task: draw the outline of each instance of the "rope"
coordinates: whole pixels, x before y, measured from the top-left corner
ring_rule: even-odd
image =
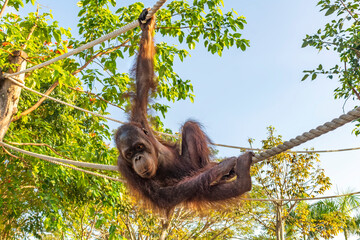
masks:
[[[359,192],[354,192],[346,194],[336,195],[319,197],[309,198],[299,198],[281,199],[267,199],[249,198],[240,198],[240,200],[249,201],[263,201],[261,202],[268,201],[276,202],[293,201],[297,201],[314,200],[320,200],[325,199],[342,197],[347,196],[356,195],[360,194],[360,190]]]
[[[21,149],[15,147],[7,144],[3,142],[0,142],[0,145],[11,149],[21,153],[47,161],[51,163],[66,167],[74,170],[83,172],[92,175],[104,178],[111,180],[121,182],[125,181],[122,179],[116,178],[101,174],[75,167],[76,166],[84,167],[92,168],[96,169],[107,170],[117,171],[117,166],[106,165],[90,163],[86,163],[77,161],[69,160],[62,159],[34,153]],[[335,198],[360,194],[360,190],[359,192],[355,192],[346,194],[319,197],[309,198],[300,198],[278,199],[272,199],[250,198],[240,198],[240,200],[249,201],[258,201],[263,202],[267,201],[278,202],[299,201],[316,200]],[[72,166],[65,164],[66,163],[76,165]]]
[[[52,97],[27,87],[22,83],[21,83],[14,78],[12,77],[8,77],[8,79],[17,85],[29,91],[54,101],[65,105],[73,108],[90,114],[99,117],[115,122],[122,124],[126,124],[125,122],[106,116],[99,114],[83,108],[77,106],[63,101]],[[356,150],[360,150],[360,146],[356,148],[351,148],[332,150],[318,150],[296,151],[288,151],[286,152],[293,153],[316,153],[337,152]],[[250,151],[267,151],[269,150],[254,148],[249,148],[229,145],[213,143],[210,144],[212,145],[222,147],[231,148]],[[161,135],[175,138],[179,139],[179,136],[173,134],[158,132],[157,133]]]
[[[139,26],[139,24],[138,20],[136,20],[120,28],[95,40],[81,46],[71,51],[50,60],[27,69],[14,73],[8,74],[10,73],[4,73],[4,77],[11,77],[38,69],[49,65],[53,63],[71,56],[78,53],[104,42],[120,35],[138,26]],[[158,0],[148,13],[146,19],[148,19],[152,17],[160,8],[166,1],[167,0]]]
[[[54,161],[47,159],[42,159],[48,162],[62,166],[78,171],[86,173],[91,175],[100,177],[111,180],[120,182],[124,182],[124,180],[118,178],[112,177],[102,174],[101,174],[94,172],[86,170],[73,166],[65,164],[60,162]]]
[[[101,166],[109,166],[107,165],[96,164],[90,163],[86,163],[70,160],[61,159],[43,155],[34,153],[14,147],[3,142],[0,142],[0,145],[4,145],[3,146],[27,155],[42,159],[51,163],[66,167],[74,170],[83,172],[92,175],[104,178],[111,180],[121,182],[125,181],[122,179],[116,178],[101,174],[75,167],[76,166],[86,167],[98,169],[109,170],[117,170],[117,166],[111,166],[115,169],[110,169],[100,168],[94,167],[94,165]],[[278,199],[272,199],[250,198],[240,198],[240,200],[249,201],[258,201],[263,202],[267,201],[278,202],[299,201],[316,200],[320,200],[324,199],[335,198],[360,194],[360,191],[356,192],[345,194],[328,196],[309,198],[300,198]],[[74,166],[66,165],[65,162],[71,164],[76,165]]]
[[[54,161],[50,160],[45,160],[45,161],[62,166],[78,171],[86,173],[92,175],[104,178],[111,180],[121,182],[125,182],[122,179],[116,178],[101,174],[86,170],[69,165]],[[4,148],[4,149],[10,156],[21,159],[24,159],[10,153]]]
[[[253,164],[264,160],[308,141],[340,127],[347,123],[357,119],[360,117],[360,108],[357,108],[343,115],[338,118],[319,126],[316,128],[302,134],[282,144],[258,154],[253,157]],[[55,62],[73,55],[96,45],[119,35],[138,26],[139,24],[137,20],[128,24],[117,30],[89,43],[53,59],[19,72],[10,74],[7,73],[3,75],[16,84],[27,90],[60,103],[99,117],[123,124],[124,122],[108,117],[102,115],[76,106],[46,95],[27,87],[11,77],[24,73],[46,66]],[[147,19],[151,18],[154,13],[167,1],[165,0],[159,0],[148,13]],[[164,135],[173,137],[176,135],[168,134],[162,134]],[[113,170],[114,165],[108,167]],[[60,159],[63,161],[69,161],[71,160]],[[215,144],[213,145],[225,146],[220,144]],[[106,165],[96,164],[101,166],[103,167]],[[45,158],[47,156],[41,155]]]
[[[282,144],[267,150],[259,154],[256,154],[253,158],[253,164],[274,156],[282,152],[284,152],[292,148],[308,141],[312,139],[320,136],[330,131],[332,131],[360,117],[360,107],[346,113],[342,115],[338,118],[336,118],[331,121],[319,126],[315,129],[313,129],[298,136],[297,137],[285,142]],[[52,100],[60,103],[88,113],[106,119],[122,124],[126,124],[124,122],[87,110],[60,100],[46,95],[37,91],[27,87],[23,84],[19,82],[13,77],[8,77],[9,80],[21,87],[27,90]],[[290,152],[299,153],[324,152],[329,152],[344,151],[360,149],[360,148],[351,148],[349,149],[330,150],[314,151],[292,151]],[[213,145],[225,147],[237,148],[247,150],[252,150],[254,149],[244,148],[220,144],[213,144]],[[163,135],[177,138],[177,136],[172,134],[164,133],[158,133]],[[260,150],[259,148],[254,150]]]
[[[330,131],[332,131],[344,125],[345,124],[357,119],[360,117],[360,107],[350,111],[346,114],[341,115],[339,118],[336,118],[331,121],[319,126],[316,128],[302,134],[290,140],[285,142],[282,144],[267,150],[259,154],[256,154],[253,158],[253,164],[274,156],[280,153],[299,145],[324,134]]]
[[[82,167],[91,168],[101,170],[103,170],[118,171],[118,167],[114,165],[108,165],[92,163],[76,161],[72,160],[63,159],[44,155],[35,153],[18,148],[0,141],[0,145],[16,151],[33,157],[42,159],[47,161],[51,161],[58,162],[66,164],[71,164],[75,166]]]
[[[360,147],[356,147],[354,148],[337,149],[329,150],[306,150],[288,151],[285,152],[289,153],[323,153],[336,152],[351,151],[356,150],[360,150]],[[212,143],[212,145],[221,147],[239,149],[239,150],[254,151],[265,151],[268,149],[252,148],[242,147],[229,145]]]
[[[125,124],[125,122],[109,117],[93,112],[86,109],[82,108],[79,107],[63,101],[49,96],[27,87],[23,84],[18,81],[15,78],[11,77],[6,78],[8,79],[17,85],[29,91],[39,95],[47,98],[54,101],[65,105],[73,108],[90,114],[96,116],[113,121],[121,124]]]
[[[14,83],[27,90],[52,100],[99,117],[123,124],[124,122],[87,110],[46,95],[29,88],[12,78],[13,77],[25,73],[36,70],[76,54],[120,35],[140,25],[137,20],[136,20],[112,32],[62,55],[50,60],[27,69],[14,73],[4,73],[4,77],[6,77]],[[254,156],[253,163],[257,163],[308,141],[340,127],[347,123],[357,119],[360,117],[360,109],[357,108],[353,110],[318,127],[302,134],[282,144]],[[77,166],[105,170],[117,171],[117,166],[82,162],[62,159],[34,153],[0,142],[1,145],[24,154],[38,158],[56,164],[96,176],[98,176],[112,180],[122,182],[122,180],[82,169],[65,164],[66,163]],[[289,201],[312,200],[324,199],[359,194],[360,192],[356,192],[354,193],[314,198],[271,199],[252,199],[242,198],[242,200],[251,201]],[[151,18],[167,0],[159,0],[148,13],[147,19]],[[313,151],[290,151],[293,152],[300,153],[319,152],[336,152],[341,151],[356,150],[360,148],[351,148],[349,149]],[[219,144],[212,144],[218,146],[250,150],[249,148],[245,148]],[[176,137],[176,135],[161,133],[166,136]],[[250,149],[253,150],[262,150],[260,149]]]

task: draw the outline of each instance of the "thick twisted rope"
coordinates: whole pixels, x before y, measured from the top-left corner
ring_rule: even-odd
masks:
[[[298,136],[297,137],[285,142],[282,144],[258,154],[253,157],[253,164],[260,162],[266,159],[274,156],[291,148],[299,145],[308,141],[312,139],[320,136],[328,132],[336,129],[356,119],[360,118],[360,107],[350,111],[346,114],[341,115],[339,118],[336,118],[331,121],[319,126],[315,129],[313,129]],[[80,166],[106,170],[117,170],[117,166],[88,163],[80,162],[50,157],[48,157],[52,160],[60,162],[72,164],[76,166]],[[23,153],[36,157],[44,159],[49,156],[32,153],[15,147],[2,142],[0,144],[4,146]],[[21,84],[19,83],[16,81],[17,84]]]
[[[94,164],[89,164],[87,162],[85,166],[83,162],[81,162],[56,158],[39,154],[34,153],[14,147],[3,142],[0,142],[0,145],[25,154],[31,156],[42,159],[51,163],[66,167],[74,170],[79,171],[96,176],[119,182],[124,182],[123,179],[116,178],[86,170],[69,165],[64,162],[77,166],[93,168]],[[326,196],[310,198],[300,198],[278,199],[273,199],[251,198],[240,198],[240,200],[247,201],[258,201],[262,202],[266,201],[279,202],[298,201],[319,200],[326,199],[335,198],[360,194],[360,190],[359,192],[355,192],[344,194],[338,195]],[[96,166],[101,164],[95,164]],[[108,166],[107,164],[102,166]],[[112,170],[110,169],[104,169],[107,170]],[[96,169],[100,168],[95,167]]]
[[[316,128],[302,134],[290,140],[285,142],[282,144],[267,150],[259,154],[256,154],[253,158],[253,164],[274,156],[278,154],[308,141],[315,138],[320,136],[330,131],[332,131],[350,122],[360,118],[360,107],[350,111],[346,114],[341,115],[340,117],[336,118],[331,121],[319,126]]]
[[[4,77],[11,77],[24,73],[28,72],[47,66],[60,60],[64,59],[73,55],[81,52],[94,46],[104,42],[120,35],[138,26],[139,26],[139,24],[138,20],[136,20],[116,30],[97,39],[81,46],[71,51],[50,60],[40,64],[24,70],[14,73],[8,74],[10,73],[3,73]],[[160,8],[166,1],[167,0],[160,0],[156,2],[156,3],[151,9],[148,13],[146,19],[150,19]]]
[[[253,157],[253,163],[259,162],[299,145],[319,136],[320,136],[360,117],[360,112],[359,108],[357,108],[341,116],[316,128],[302,134],[282,144],[258,154]],[[124,122],[108,117],[93,112],[76,106],[46,95],[29,88],[11,77],[41,68],[85,50],[121,34],[138,26],[139,24],[137,20],[128,24],[117,30],[91,42],[51,60],[16,73],[10,74],[6,73],[3,75],[16,84],[27,90],[48,98],[52,100],[85,112],[100,117],[123,124]],[[148,13],[147,19],[151,18],[155,13],[167,0],[159,0]],[[167,134],[163,135],[174,137],[176,135]],[[61,159],[65,162],[70,160]],[[220,146],[222,144],[214,144]],[[10,146],[14,149],[16,147]],[[2,141],[1,144],[5,144]]]

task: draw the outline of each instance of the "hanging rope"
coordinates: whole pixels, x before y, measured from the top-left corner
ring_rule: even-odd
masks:
[[[51,161],[58,162],[65,164],[69,164],[80,167],[91,168],[100,170],[104,170],[117,171],[118,169],[119,168],[115,165],[108,165],[100,164],[85,162],[76,161],[53,157],[35,153],[18,148],[8,144],[0,141],[0,145],[4,146],[5,147],[16,151],[33,157],[42,159],[47,161]]]
[[[289,153],[304,153],[302,154],[311,153],[325,153],[338,152],[349,151],[360,150],[360,147],[357,147],[353,148],[338,149],[324,150],[302,150],[291,151],[289,150],[285,152]],[[250,148],[244,147],[236,146],[221,144],[212,143],[212,145],[221,147],[237,149],[247,151],[266,151],[267,149],[254,148]]]
[[[259,162],[276,155],[282,152],[284,152],[292,148],[308,141],[312,139],[320,136],[330,131],[332,131],[344,125],[345,124],[357,119],[360,118],[360,108],[357,108],[342,115],[338,118],[336,118],[331,121],[319,126],[315,129],[313,129],[298,136],[297,137],[285,142],[282,144],[258,154],[253,157],[253,164]],[[27,87],[23,84],[19,82],[13,77],[8,77],[9,80],[21,87],[27,90],[40,95],[48,98],[52,100],[96,116],[104,118],[124,125],[124,122],[90,111],[76,106],[46,95]],[[175,135],[164,133],[159,133],[167,136],[174,137],[178,137]],[[225,146],[218,144],[213,144],[216,145]]]
[[[36,94],[47,98],[51,100],[59,103],[90,114],[99,117],[115,122],[122,124],[125,124],[125,122],[94,112],[63,101],[52,97],[27,87],[22,83],[21,83],[14,78],[13,77],[9,77],[7,78],[15,84],[25,89]],[[358,150],[360,149],[360,147],[356,147],[358,148],[351,148],[332,150],[317,150],[295,151],[288,151],[286,152],[293,153],[317,153],[336,152]],[[268,151],[264,149],[251,148],[241,147],[229,145],[213,143],[210,144],[212,145],[222,147],[231,148],[248,151]],[[167,133],[157,132],[159,134],[164,136],[171,137],[178,139],[180,137],[177,135]]]
[[[339,118],[336,118],[331,121],[319,126],[316,128],[302,134],[290,140],[285,142],[282,144],[267,150],[259,154],[256,154],[253,158],[253,164],[274,156],[278,154],[308,141],[315,138],[320,136],[330,131],[332,131],[344,125],[345,124],[360,118],[360,107],[350,111],[346,114],[341,115]]]
[[[360,117],[360,108],[357,108],[343,115],[338,118],[336,118],[331,121],[319,126],[315,129],[313,129],[298,136],[297,137],[285,142],[282,144],[258,154],[253,157],[253,164],[260,162],[266,159],[276,155],[282,152],[286,151],[291,148],[299,145],[312,139],[320,136],[330,131],[337,129],[345,124],[357,119]],[[10,145],[0,141],[0,144],[11,149],[27,154],[31,156],[37,157],[45,160],[46,159],[51,158],[50,160],[71,164],[77,166],[92,168],[97,169],[117,171],[117,167],[112,165],[108,165],[89,163],[75,161],[56,158],[34,153],[23,150]]]
[[[106,116],[96,113],[86,109],[82,108],[55,98],[49,96],[27,87],[23,84],[18,81],[14,78],[12,77],[8,77],[9,80],[22,88],[39,95],[47,98],[51,100],[65,105],[73,108],[90,114],[95,116],[110,120],[121,124],[125,124],[125,122]]]
[[[8,74],[10,73],[4,73],[4,77],[12,77],[21,74],[29,72],[47,66],[60,60],[64,59],[73,55],[81,52],[94,46],[104,42],[120,35],[138,26],[139,26],[139,24],[138,20],[136,20],[124,26],[119,29],[114,31],[99,38],[95,40],[81,46],[71,51],[59,56],[55,58],[40,64],[24,70],[14,73]],[[147,20],[151,18],[160,8],[166,1],[167,0],[160,0],[156,2],[156,3],[151,9],[148,13],[146,18]]]
[[[335,129],[351,121],[358,119],[360,116],[360,112],[359,108],[357,108],[341,116],[316,128],[302,134],[276,147],[267,150],[254,156],[253,163],[257,163],[301,144]],[[20,83],[12,77],[14,76],[35,70],[41,68],[85,50],[119,35],[138,26],[139,24],[137,20],[131,23],[130,23],[115,31],[71,51],[53,59],[19,72],[15,73],[4,73],[4,76],[16,84],[27,90],[60,103],[99,117],[123,124],[124,122],[108,117],[102,115],[76,106],[51,97],[31,89]],[[151,18],[155,13],[167,0],[159,0],[148,13],[147,19]],[[92,167],[102,170],[105,165],[97,164]],[[2,145],[6,145],[10,148],[16,148],[2,142],[1,143]],[[169,134],[162,134],[167,136],[176,137],[175,135]],[[113,170],[114,166],[108,166],[108,170]],[[57,161],[71,161],[69,160],[61,159]],[[44,158],[48,156],[40,155]],[[78,164],[80,162],[72,161]],[[88,163],[80,163],[85,165]],[[28,152],[28,153],[35,154],[35,153]],[[21,149],[17,150],[26,151]]]
[[[92,164],[80,162],[77,161],[61,159],[43,155],[34,153],[14,147],[3,142],[0,142],[0,145],[2,145],[13,150],[23,153],[27,155],[42,159],[51,163],[66,167],[74,170],[79,171],[96,176],[119,182],[124,182],[123,179],[116,178],[101,174],[90,171],[75,167],[77,166],[100,169],[107,170],[114,170],[110,169],[100,168],[94,167],[94,165],[101,165],[99,164]],[[360,191],[354,192],[345,194],[337,195],[326,196],[310,198],[300,198],[278,199],[273,199],[251,198],[240,198],[240,200],[247,201],[258,201],[263,202],[267,201],[278,202],[301,201],[318,200],[326,199],[335,198],[360,194]],[[65,162],[76,166],[71,166],[64,163]],[[102,166],[108,166],[107,164]]]
[[[356,195],[360,194],[360,191],[356,192],[354,192],[346,194],[337,195],[327,196],[318,197],[310,198],[298,198],[280,199],[266,199],[248,198],[240,198],[241,200],[248,201],[263,201],[281,202],[296,201],[300,201],[317,200],[328,199],[333,198],[337,198],[347,196]]]
[[[91,168],[103,170],[108,170],[117,171],[117,166],[104,165],[100,164],[88,163],[71,160],[67,160],[34,153],[12,146],[3,142],[0,142],[0,146],[1,145],[5,147],[19,152],[36,158],[42,159],[51,163],[66,167],[74,170],[79,171],[96,176],[119,182],[124,182],[123,179],[116,178],[101,174],[90,171],[75,167],[76,166]],[[360,191],[356,192],[345,194],[328,196],[309,198],[300,198],[278,199],[272,199],[250,198],[240,198],[240,200],[249,201],[259,201],[263,202],[267,201],[278,202],[299,201],[318,200],[348,196],[360,194]],[[67,165],[71,164],[75,166]]]
[[[78,171],[82,172],[95,176],[104,178],[115,181],[122,182],[126,182],[122,179],[116,178],[105,175],[90,171],[86,170],[62,163],[50,160],[45,160],[45,161],[58,165],[62,166]],[[24,159],[12,154],[5,149],[7,148],[3,148],[7,154],[11,156],[20,159]]]

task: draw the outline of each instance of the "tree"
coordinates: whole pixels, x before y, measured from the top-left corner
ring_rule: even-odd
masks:
[[[253,166],[253,171],[252,175],[256,185],[252,189],[251,196],[255,198],[260,197],[264,197],[272,199],[306,198],[315,196],[323,193],[331,186],[329,178],[325,176],[324,170],[319,167],[318,162],[319,162],[318,155],[314,153],[298,154],[285,152],[266,160]],[[285,233],[290,237],[297,234],[297,227],[303,223],[305,219],[295,219],[291,213],[298,212],[301,217],[306,218],[308,213],[302,205],[301,201],[268,201],[264,202],[255,202],[252,204],[253,210],[251,213],[252,218],[261,226],[265,233],[277,239],[285,239]],[[283,143],[280,136],[276,136],[274,127],[268,127],[268,138],[262,141],[263,149],[269,149]],[[309,232],[305,231],[300,234],[306,235]],[[310,221],[309,226],[315,226]]]
[[[39,238],[75,238],[79,239],[106,238],[157,238],[164,230],[161,219],[135,207],[122,183],[107,180],[46,162],[2,148],[0,148],[0,239],[21,238],[33,236]],[[106,115],[114,108],[125,113],[130,105],[129,98],[133,88],[133,80],[128,73],[117,72],[123,61],[130,61],[137,51],[140,29],[134,29],[111,40],[82,52],[71,58],[59,61],[47,67],[26,74],[25,85],[44,93],[86,109]],[[225,48],[236,47],[244,51],[249,45],[249,40],[243,39],[240,32],[246,23],[245,18],[234,11],[222,12],[223,6],[222,0],[194,0],[191,4],[179,0],[170,2],[158,12],[156,34],[175,43],[180,43],[180,47],[163,42],[157,43],[156,68],[159,86],[153,98],[164,98],[170,101],[176,101],[194,98],[191,80],[183,80],[174,70],[174,59],[184,60],[199,43],[203,44],[210,53],[221,55]],[[21,17],[17,11],[21,8],[31,8],[35,1],[31,0],[2,0],[3,10],[8,6],[14,7],[16,11],[5,15],[0,14],[0,65],[5,72],[17,67],[8,62],[8,56],[15,50],[23,50],[28,54],[27,67],[33,66],[55,57],[114,30],[136,19],[144,7],[142,3],[135,3],[128,6],[116,6],[115,0],[83,0],[77,3],[79,8],[78,39],[73,38],[70,29],[61,27],[49,12],[45,12],[38,6],[37,10]],[[109,143],[112,139],[112,130],[109,123],[105,120],[37,96],[23,89],[16,114],[5,136],[4,141],[12,144],[18,143],[21,148],[42,154],[90,162],[112,165],[116,164],[117,152]],[[224,228],[230,225],[219,225],[213,230],[207,228],[202,234],[210,234],[215,239],[231,233]],[[159,114],[166,115],[168,105],[155,103],[149,106]],[[162,124],[159,117],[153,115],[152,120],[155,130],[169,132]],[[185,230],[172,228],[168,236]],[[117,177],[117,173],[105,172],[110,176]]]
[[[342,232],[346,240],[352,234],[358,234],[359,224],[357,207],[359,208],[358,197],[354,195],[351,196],[346,196],[334,199],[330,199],[322,200],[312,204],[304,202],[302,204],[302,211],[296,211],[291,214],[292,218],[301,222],[298,226],[300,232],[306,233],[302,235],[304,239],[319,239],[323,238],[328,239],[332,238]]]
[[[324,74],[330,79],[337,77],[339,81],[339,86],[334,91],[335,98],[342,98],[346,99],[351,98],[360,100],[360,90],[359,85],[360,81],[359,74],[360,43],[359,34],[360,27],[359,18],[359,9],[360,11],[359,1],[355,0],[350,0],[346,1],[342,0],[320,0],[317,5],[321,7],[320,11],[324,11],[326,16],[330,18],[329,22],[321,29],[319,29],[314,35],[306,35],[302,47],[312,46],[320,51],[325,49],[339,54],[339,63],[329,69],[325,69],[321,63],[315,70],[306,70],[303,79],[304,80],[310,76],[313,81],[320,74]],[[354,131],[357,136],[360,132],[359,129],[360,125],[358,122]]]

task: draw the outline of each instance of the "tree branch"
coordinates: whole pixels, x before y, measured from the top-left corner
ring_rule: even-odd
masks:
[[[159,240],[165,240],[167,237],[169,232],[170,226],[171,228],[171,223],[173,215],[173,211],[171,214],[166,217],[167,218],[163,220],[161,224],[162,225],[161,227],[161,231]]]
[[[345,3],[341,0],[340,1],[344,8],[351,16],[355,21],[356,24],[357,20],[354,16],[352,12],[346,7]]]
[[[88,202],[85,206],[85,208],[81,217],[81,224],[80,222],[81,226],[81,240],[83,240],[84,234],[85,236],[84,232],[85,230],[84,225],[83,221],[84,223],[84,220],[86,213],[88,205]]]
[[[290,216],[290,212],[292,211],[299,201],[294,201],[293,204],[291,204],[290,208],[287,210],[288,212],[287,216],[283,217],[284,221],[285,220]]]
[[[31,188],[35,189],[37,187],[35,186],[20,186],[20,189]]]
[[[0,18],[1,18],[4,12],[9,1],[10,0],[5,0],[4,5],[3,5],[1,10],[0,13]]]
[[[12,157],[16,159],[18,159],[22,160],[27,167],[31,167],[30,166],[27,162],[27,160],[21,157],[11,154],[6,148],[2,146],[2,148],[6,154],[7,154]]]
[[[97,219],[97,214],[99,213],[98,208],[101,203],[101,202],[95,206],[95,211],[94,211],[96,215],[95,215],[94,219],[91,224],[91,226],[86,239],[90,239],[92,233],[94,229],[95,224]]]
[[[27,43],[30,39],[37,26],[37,23],[35,22],[32,28],[31,28],[29,33],[26,39],[26,41],[22,47],[22,50],[25,50],[27,46]],[[39,3],[37,6],[36,17],[37,15],[36,19],[38,19],[39,15],[38,17],[39,13]]]
[[[212,239],[211,237],[211,240],[215,240],[216,239],[227,230],[229,229],[229,227],[225,227],[224,229],[217,234],[214,235]]]
[[[357,96],[358,100],[360,100],[360,96],[359,92],[357,92],[355,88],[354,88],[350,82],[347,82],[347,83],[352,90],[355,95]],[[345,73],[347,71],[347,67],[346,62],[344,63]]]
[[[276,232],[276,229],[269,226],[261,220],[258,218],[257,217],[255,214],[251,214],[252,217],[259,223],[267,229],[268,229],[272,231]]]
[[[33,111],[37,109],[42,103],[42,102],[46,100],[46,97],[42,97],[40,100],[31,107],[21,113],[17,116],[12,119],[12,122],[19,120],[22,117],[29,114]],[[49,96],[54,89],[59,85],[59,81],[57,79],[51,86],[44,94],[47,96]]]
[[[353,92],[356,96],[358,99],[359,100],[360,100],[360,96],[359,92],[357,92],[355,88],[349,83],[348,84],[350,88],[351,88]]]
[[[327,44],[329,45],[333,45],[339,47],[339,44],[326,41],[318,40],[313,40],[319,43]],[[360,55],[360,51],[358,49],[348,46],[345,48],[352,50],[356,53],[357,56]]]
[[[105,102],[122,110],[125,111],[125,109],[120,106],[110,102],[111,101],[108,101],[103,98],[97,94],[87,91],[86,91],[79,89],[68,86],[69,89],[80,92],[85,93],[89,95],[91,95]]]
[[[93,56],[81,67],[71,74],[75,75],[82,71],[84,69],[95,59],[105,54],[108,54],[119,49],[120,48],[126,46],[126,42],[127,44],[130,40],[131,39],[126,40],[126,41],[119,45],[98,53]]]

